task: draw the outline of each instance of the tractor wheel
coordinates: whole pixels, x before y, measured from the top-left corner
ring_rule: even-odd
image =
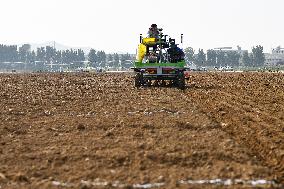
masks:
[[[135,79],[135,87],[140,87],[143,83],[143,77],[142,73],[138,72],[137,74],[136,72]]]
[[[149,88],[152,84],[152,81],[150,79],[146,81],[146,84]]]
[[[184,73],[179,73],[177,80],[177,87],[182,90],[186,89],[185,88],[185,78]]]

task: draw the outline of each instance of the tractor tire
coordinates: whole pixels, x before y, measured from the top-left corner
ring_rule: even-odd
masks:
[[[142,73],[138,72],[137,74],[136,72],[135,79],[135,87],[139,87],[142,86],[143,82],[143,77]]]
[[[182,90],[186,89],[185,88],[185,77],[183,72],[182,72],[180,73],[179,74],[177,80],[177,87]]]

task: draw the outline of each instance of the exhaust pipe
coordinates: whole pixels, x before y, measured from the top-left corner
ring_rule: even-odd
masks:
[[[142,43],[142,34],[140,34],[140,43]]]

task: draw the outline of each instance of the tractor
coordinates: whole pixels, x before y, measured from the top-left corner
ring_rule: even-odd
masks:
[[[175,86],[180,89],[185,89],[185,76],[184,72],[187,70],[186,65],[184,58],[184,53],[182,49],[178,47],[174,38],[168,38],[168,35],[163,35],[162,30],[163,29],[159,29],[159,33],[158,37],[144,37],[140,33],[140,44],[139,44],[133,69],[135,73],[135,87],[147,86],[156,85],[171,85]],[[183,41],[183,34],[181,34],[181,44]]]

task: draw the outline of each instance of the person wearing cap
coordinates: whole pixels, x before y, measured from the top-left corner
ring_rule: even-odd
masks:
[[[183,51],[173,42],[170,43],[170,47],[167,51],[168,55],[169,53],[170,62],[174,62],[174,63],[178,62],[182,60],[184,60],[184,56],[185,56]]]
[[[148,33],[148,37],[153,38],[159,38],[159,32],[156,24],[152,24],[150,28],[149,29]]]

